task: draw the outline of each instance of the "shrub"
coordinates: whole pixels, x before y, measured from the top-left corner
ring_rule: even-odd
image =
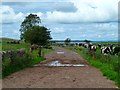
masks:
[[[28,67],[32,65],[32,58],[30,54],[26,53],[23,57],[18,57],[14,52],[14,56],[13,54],[14,58],[12,58],[12,64],[11,62],[8,58],[8,60],[4,60],[3,64],[2,73],[2,77],[4,78],[6,76],[10,75],[10,74],[22,69],[26,67]]]

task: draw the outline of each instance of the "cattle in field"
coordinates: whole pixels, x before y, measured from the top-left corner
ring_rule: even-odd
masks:
[[[120,51],[120,46],[114,46],[114,44],[110,44],[112,45],[106,46],[101,47],[101,53],[105,55],[109,54],[114,55],[118,55],[118,54]]]
[[[84,44],[83,47],[85,48],[89,48],[89,44]]]
[[[105,55],[110,54],[112,54],[112,49],[110,47],[104,46],[102,47],[101,48],[101,53]]]
[[[120,47],[118,46],[116,47],[114,47],[113,51],[113,55],[118,55],[118,54],[120,51]]]
[[[74,46],[74,43],[71,43],[70,46]]]
[[[91,45],[90,43],[89,48],[89,50],[92,51],[96,51],[97,47],[95,45]]]
[[[79,43],[79,46],[83,46],[83,44],[81,43]]]
[[[96,45],[100,48],[103,46],[100,44]]]
[[[92,44],[93,43],[86,43],[81,45],[85,48],[86,48],[91,52],[95,52],[97,48],[97,46]]]
[[[79,46],[79,44],[78,43],[74,43],[74,46]]]
[[[88,44],[88,48],[90,55],[92,55],[94,59],[95,57],[96,49],[97,49],[96,45],[94,45],[91,43]]]
[[[30,51],[31,52],[33,52],[33,50],[37,50],[39,47],[39,45],[33,44],[32,46],[31,44]]]
[[[102,44],[94,45],[91,43],[84,43],[86,44],[82,44],[83,47],[88,49],[89,51],[89,53],[95,53],[98,47],[99,48],[100,48],[101,53],[105,55],[109,55],[107,54],[114,55],[118,55],[120,52],[120,45],[114,44]],[[79,45],[81,46],[81,44]]]
[[[7,44],[20,44],[20,40],[16,41],[8,41]]]

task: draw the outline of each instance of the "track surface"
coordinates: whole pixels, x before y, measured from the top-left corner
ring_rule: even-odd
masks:
[[[87,62],[80,56],[75,52],[58,47],[54,47],[55,51],[50,53],[45,56],[47,60],[33,67],[22,70],[13,74],[9,76],[4,79],[3,80],[2,85],[3,83],[3,88],[116,88],[116,86],[114,82],[105,78],[99,70],[87,64]],[[83,64],[86,66],[82,67],[62,67],[44,66],[44,65],[49,63],[50,62],[55,60],[57,60],[64,64]],[[57,52],[64,52],[64,54],[57,54]]]

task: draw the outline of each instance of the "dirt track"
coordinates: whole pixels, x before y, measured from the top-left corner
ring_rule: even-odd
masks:
[[[15,73],[9,76],[4,79],[3,80],[3,88],[116,88],[116,86],[114,82],[105,78],[99,70],[93,67],[88,65],[86,61],[76,53],[72,51],[63,49],[64,48],[54,47],[55,51],[50,53],[45,56],[47,60],[33,67],[25,69],[21,71]],[[73,67],[75,66],[67,67],[62,67],[44,66],[44,65],[54,60],[58,60],[59,61],[63,64],[83,64],[86,66],[78,67]],[[57,52],[64,52],[64,54],[57,54]]]

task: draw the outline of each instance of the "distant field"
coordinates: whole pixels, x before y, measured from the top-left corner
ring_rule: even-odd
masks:
[[[23,43],[19,44],[10,44],[2,43],[1,45],[0,43],[0,47],[3,47],[1,48],[3,51],[10,50],[14,50],[18,49],[23,48],[29,49],[30,45],[30,44]]]
[[[0,43],[5,43],[9,41],[16,41],[18,39],[6,38],[0,38]]]
[[[120,42],[92,42],[95,44],[107,44],[105,45],[110,44],[120,44]]]

